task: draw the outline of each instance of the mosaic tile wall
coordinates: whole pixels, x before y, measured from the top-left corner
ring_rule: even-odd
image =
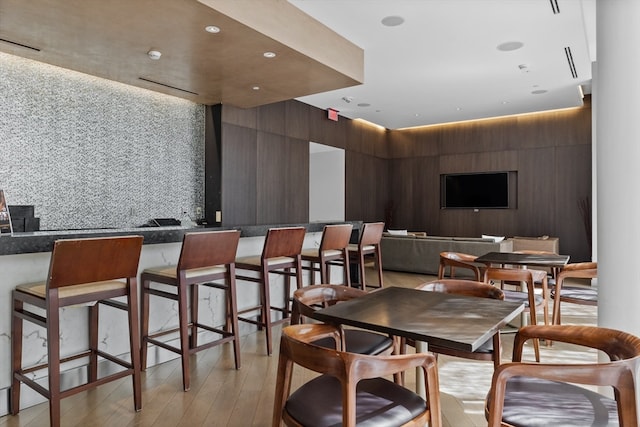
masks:
[[[181,218],[184,209],[194,218],[198,207],[204,207],[204,106],[177,98],[0,53],[0,185],[12,205],[33,204],[42,230],[123,227],[139,226],[152,218],[167,217]]]

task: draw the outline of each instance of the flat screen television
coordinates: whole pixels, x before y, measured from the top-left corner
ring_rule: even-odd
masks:
[[[447,174],[441,175],[441,208],[463,208],[478,209],[482,208],[505,209],[510,207],[509,200],[509,172],[489,172],[485,173],[453,174]]]

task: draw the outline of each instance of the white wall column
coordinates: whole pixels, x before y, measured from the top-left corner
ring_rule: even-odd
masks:
[[[594,121],[597,167],[597,258],[599,263],[598,282],[599,292],[598,325],[627,331],[640,337],[640,270],[637,265],[640,241],[640,151],[640,58],[636,51],[640,45],[640,27],[637,20],[640,15],[640,1],[634,0],[597,1],[597,70],[594,88],[594,100],[596,104]]]

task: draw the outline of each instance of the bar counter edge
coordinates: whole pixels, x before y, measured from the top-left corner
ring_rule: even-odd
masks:
[[[144,239],[144,245],[178,242],[182,241],[184,234],[188,232],[198,232],[236,229],[241,230],[241,237],[252,237],[265,236],[269,228],[280,227],[304,226],[308,233],[321,232],[326,224],[351,223],[356,233],[358,233],[363,221],[331,221],[329,222],[320,222],[289,224],[249,225],[222,227],[205,227],[199,226],[194,228],[179,226],[130,228],[114,229],[59,230],[28,232],[18,232],[0,236],[0,256],[31,253],[51,252],[55,241],[61,239],[69,239],[126,235],[142,235]]]

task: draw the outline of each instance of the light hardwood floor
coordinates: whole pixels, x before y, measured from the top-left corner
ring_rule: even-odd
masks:
[[[131,380],[126,378],[62,400],[62,426],[257,426],[270,426],[277,367],[278,339],[274,339],[274,356],[265,356],[264,332],[257,332],[242,338],[242,368],[235,371],[231,345],[227,344],[203,351],[192,357],[192,386],[189,392],[182,392],[179,358],[150,368],[143,374],[143,410],[137,413],[133,409]],[[441,356],[439,360],[439,373],[444,425],[452,427],[486,426],[483,410],[484,399],[489,387],[493,370],[492,363],[472,361]],[[0,427],[21,426],[36,427],[48,425],[48,407],[45,403],[22,410],[18,416],[5,416],[0,418]],[[567,304],[563,309],[563,322],[568,323],[596,324],[596,308]],[[595,361],[597,354],[580,352],[554,344],[551,348],[542,346],[543,360],[572,358]],[[385,285],[412,287],[433,280],[433,276],[407,274],[385,271]],[[294,387],[298,386],[314,375],[298,368],[294,374]],[[504,334],[503,362],[510,360],[512,334]],[[407,387],[414,387],[413,375],[407,375]],[[278,338],[280,329],[276,328],[275,333]]]

